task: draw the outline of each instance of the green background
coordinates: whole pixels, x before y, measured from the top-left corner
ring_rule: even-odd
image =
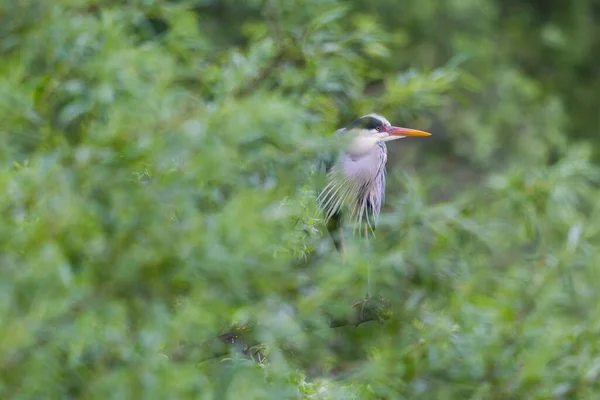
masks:
[[[247,0],[152,1],[3,0],[0,9],[0,398],[29,399],[539,399],[597,399],[600,392],[600,72],[600,5],[599,1],[435,0]],[[433,132],[430,138],[410,138],[389,143],[387,200],[374,239],[349,238],[346,264],[334,248],[315,202],[314,162],[323,152],[337,149],[333,131],[368,112],[382,113],[394,124]],[[330,328],[331,318],[349,321],[365,293],[366,267],[370,266],[377,304],[376,321]]]

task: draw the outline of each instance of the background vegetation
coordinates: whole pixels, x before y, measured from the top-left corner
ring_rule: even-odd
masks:
[[[0,322],[0,398],[412,399],[596,399],[600,390],[600,156],[600,77],[597,60],[600,49],[600,4],[595,0],[560,1],[474,0],[301,0],[202,0],[188,1],[128,0],[0,1]],[[396,124],[434,132],[431,138],[396,141],[390,145],[389,188],[377,235],[370,243],[352,239],[345,266],[324,230],[314,199],[313,162],[322,151],[336,148],[330,133],[357,116],[377,111]],[[377,308],[366,310],[376,320],[352,326],[356,302],[364,298],[366,265],[371,265]]]

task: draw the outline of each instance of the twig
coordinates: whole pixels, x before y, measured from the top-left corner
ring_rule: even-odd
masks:
[[[235,324],[226,332],[199,345],[192,343],[181,343],[169,353],[169,357],[175,361],[198,357],[202,362],[226,356],[236,351],[257,362],[263,362],[266,358],[264,352],[267,347],[252,337],[256,327],[255,323]],[[334,328],[345,326],[358,326],[363,323],[371,321],[376,321],[383,323],[391,318],[392,313],[389,301],[383,298],[368,298],[353,304],[352,314],[344,318],[329,317],[328,326]]]
[[[350,325],[358,326],[363,323],[371,321],[376,321],[383,323],[391,317],[391,305],[386,299],[382,298],[378,299],[372,298],[367,298],[358,302],[353,305],[353,314],[346,318],[338,319],[330,318],[329,322],[329,326],[333,328]]]

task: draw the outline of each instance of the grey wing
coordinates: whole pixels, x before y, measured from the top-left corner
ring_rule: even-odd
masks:
[[[342,251],[342,240],[340,235],[341,221],[341,214],[339,208],[332,211],[331,204],[328,200],[333,200],[333,198],[328,197],[328,194],[332,194],[331,191],[332,187],[330,186],[332,183],[330,174],[339,157],[339,153],[335,152],[321,153],[318,158],[319,168],[320,171],[325,173],[327,178],[319,191],[319,194],[317,199],[325,215],[326,221],[326,228],[331,236],[337,250]],[[334,134],[338,135],[345,131],[345,127],[337,130]]]
[[[340,153],[335,151],[321,153],[319,156],[319,172],[325,174],[325,179],[322,183],[317,200],[325,213],[327,221],[335,214],[336,214],[340,205],[334,206],[336,205],[337,189],[339,189],[339,180],[335,180],[335,175],[334,168],[338,162],[340,157]],[[336,136],[341,134],[346,130],[343,128],[335,131]]]

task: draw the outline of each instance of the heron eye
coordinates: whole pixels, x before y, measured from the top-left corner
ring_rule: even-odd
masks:
[[[375,129],[377,129],[375,130],[379,132],[381,130],[381,126],[377,126]]]

